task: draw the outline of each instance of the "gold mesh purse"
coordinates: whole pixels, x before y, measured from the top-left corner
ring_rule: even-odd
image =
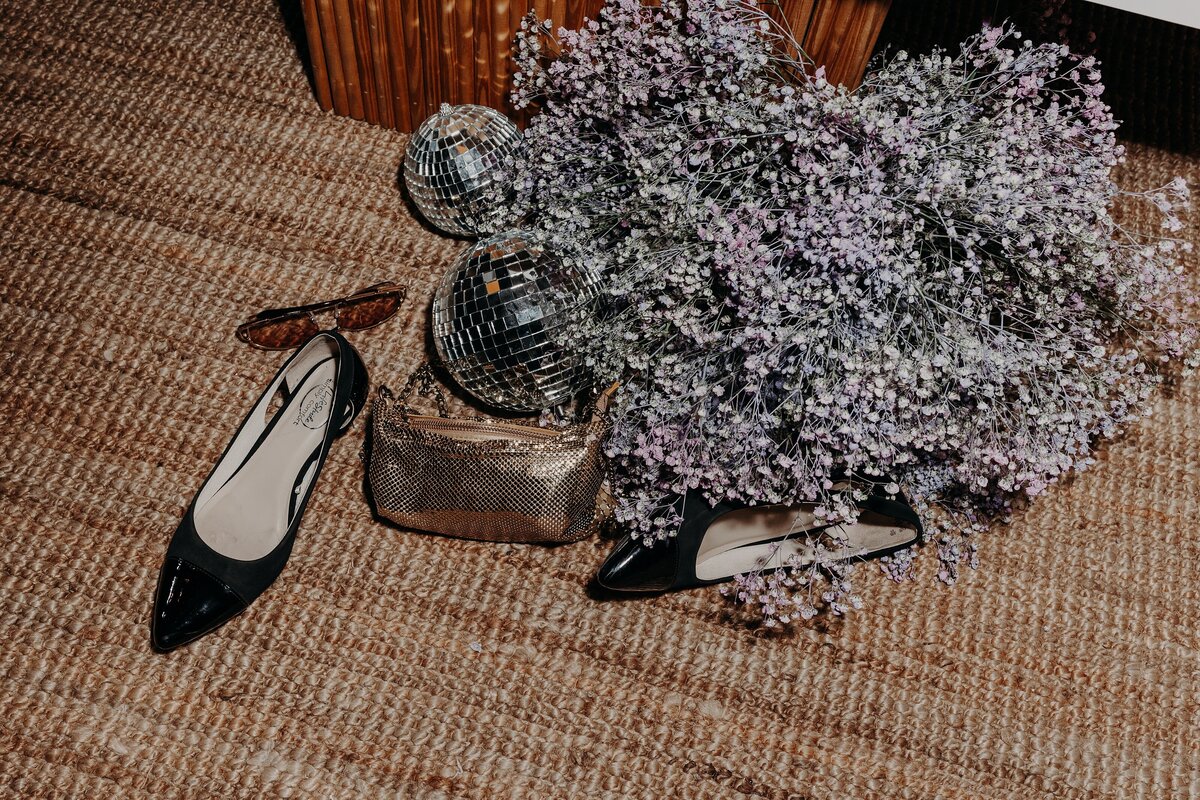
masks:
[[[589,406],[586,421],[562,428],[546,428],[514,422],[474,418],[449,418],[444,398],[427,363],[410,377],[399,401],[383,386],[372,406],[368,480],[378,514],[402,526],[462,538],[507,542],[571,542],[590,536],[603,522],[604,511],[598,499],[606,476],[602,445],[609,431],[606,407],[616,384]],[[414,414],[409,404],[415,390],[436,400],[439,416]]]

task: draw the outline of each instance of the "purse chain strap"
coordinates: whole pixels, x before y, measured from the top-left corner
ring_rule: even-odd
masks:
[[[398,411],[407,422],[409,415],[417,412],[409,405],[415,394],[434,400],[440,417],[446,418],[450,417],[445,395],[438,383],[431,364],[427,361],[421,364],[409,377],[400,393]],[[386,386],[381,385],[377,391],[379,396],[389,406],[395,398]]]

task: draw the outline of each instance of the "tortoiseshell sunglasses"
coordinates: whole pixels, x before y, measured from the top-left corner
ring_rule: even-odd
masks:
[[[264,310],[239,326],[235,333],[240,340],[261,349],[282,350],[298,347],[322,329],[317,320],[317,315],[332,314],[335,328],[343,330],[364,330],[378,325],[395,315],[406,297],[407,289],[393,282],[384,282],[363,289],[347,297],[296,307]]]

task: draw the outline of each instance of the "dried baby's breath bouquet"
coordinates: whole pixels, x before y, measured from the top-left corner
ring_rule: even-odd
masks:
[[[1173,237],[1188,196],[1183,180],[1140,194],[1119,190],[1109,175],[1124,157],[1094,59],[1075,57],[1063,45],[1030,43],[1009,27],[989,27],[952,53],[894,56],[853,93],[804,72],[795,41],[751,1],[614,0],[582,30],[556,33],[530,21],[519,40],[516,100],[540,107],[526,133],[528,156],[520,189],[543,240],[563,258],[602,272],[602,297],[567,334],[602,381],[625,379],[610,452],[616,466],[619,520],[650,542],[675,532],[670,497],[696,487],[710,498],[769,503],[819,501],[821,517],[837,522],[857,515],[851,500],[831,491],[836,474],[875,476],[913,501],[943,562],[942,579],[953,582],[959,564],[974,558],[972,535],[1008,513],[1014,503],[1089,463],[1095,442],[1142,412],[1168,361],[1191,359],[1197,338],[1179,258],[1187,244]],[[854,603],[846,564],[819,575],[775,570],[742,577],[733,592],[777,621]],[[1133,232],[1116,224],[1110,210],[1121,197],[1161,209],[1162,230]],[[904,576],[913,553],[902,553],[884,565],[896,579]]]

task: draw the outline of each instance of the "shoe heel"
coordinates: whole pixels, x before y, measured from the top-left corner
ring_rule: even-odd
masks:
[[[369,390],[369,378],[365,364],[357,350],[347,342],[345,346],[349,356],[349,362],[353,375],[349,403],[348,415],[339,428],[338,432],[339,436],[348,431],[356,418],[366,406]]]

